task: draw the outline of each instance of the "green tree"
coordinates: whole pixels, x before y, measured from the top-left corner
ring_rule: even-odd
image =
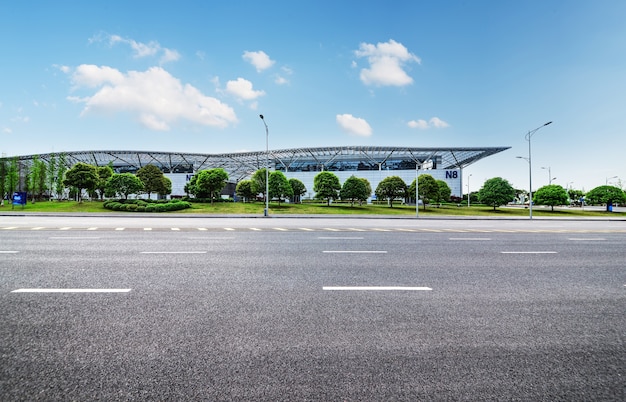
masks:
[[[349,200],[353,207],[355,200],[365,200],[369,197],[370,193],[364,180],[352,175],[345,181],[340,191],[340,196],[342,200]]]
[[[6,196],[6,185],[8,173],[8,164],[6,159],[2,158],[0,158],[0,207],[5,205],[4,204],[4,200]]]
[[[166,187],[167,185],[163,178],[165,177],[163,171],[156,166],[152,164],[148,164],[139,169],[136,173],[137,177],[141,180],[144,186],[144,191],[150,199],[151,193],[164,194],[169,194]]]
[[[533,195],[533,200],[534,204],[541,205],[546,205],[551,206],[551,210],[553,211],[555,205],[566,205],[568,202],[568,195],[566,190],[562,186],[558,185],[550,185],[539,188]]]
[[[57,166],[55,180],[55,191],[59,199],[63,199],[64,191],[66,187],[64,183],[67,170],[66,161],[66,156],[64,152],[59,155],[58,165]]]
[[[161,179],[162,183],[161,187],[157,190],[159,197],[164,197],[172,193],[172,181],[167,177],[163,175]]]
[[[261,168],[254,173],[251,178],[252,182],[252,190],[257,194],[263,194],[264,201],[266,196],[265,191],[266,193],[266,168]]]
[[[93,191],[98,183],[98,174],[95,166],[80,162],[79,162],[66,172],[65,176],[64,185],[67,187],[75,187],[77,190],[79,202],[82,202],[82,190]]]
[[[299,180],[295,178],[291,178],[290,180],[289,178],[289,183],[292,189],[293,193],[293,197],[292,201],[295,203],[300,203],[301,201],[301,197],[305,194],[307,190],[304,184]]]
[[[418,200],[416,200],[417,205],[419,203],[419,199],[422,199],[423,203],[423,209],[426,210],[426,205],[432,201],[435,201],[439,199],[439,192],[440,188],[433,176],[428,174],[421,174],[418,178]],[[411,196],[415,195],[416,191],[416,182],[414,179],[408,189],[408,195]]]
[[[436,202],[440,203],[441,202],[446,202],[450,200],[451,194],[451,190],[447,183],[445,181],[441,180],[436,180],[436,182],[438,186],[438,196],[436,200]]]
[[[47,164],[47,183],[46,185],[49,192],[49,200],[52,200],[54,193],[54,187],[56,174],[57,164],[56,159],[54,154],[51,154],[50,158]]]
[[[373,193],[372,190],[371,184],[370,183],[367,179],[363,178],[359,178],[364,184],[366,189],[365,194],[366,194],[365,198],[361,199],[358,199],[360,205],[362,205],[362,203],[367,201],[367,199],[371,197]]]
[[[314,177],[314,185],[315,197],[319,199],[323,199],[327,200],[327,204],[329,207],[331,199],[337,199],[339,191],[341,190],[341,186],[340,182],[338,178],[334,173],[326,171],[322,171]]]
[[[270,174],[269,179],[269,191],[270,199],[278,198],[278,203],[280,207],[281,198],[289,198],[293,196],[293,190],[288,180],[284,174],[280,171],[275,171]]]
[[[212,205],[214,197],[218,197],[222,190],[226,185],[228,179],[228,175],[224,169],[220,168],[215,168],[213,169],[203,170],[194,176],[196,179],[194,188],[197,194],[208,194]]]
[[[127,199],[129,194],[139,194],[143,189],[143,184],[137,176],[131,173],[113,173],[113,175],[107,180],[105,192],[117,194],[122,198]]]
[[[595,188],[588,192],[585,197],[586,202],[593,204],[606,204],[606,210],[608,211],[613,204],[626,202],[626,193],[618,187],[607,185],[603,185]]]
[[[504,205],[512,201],[515,197],[515,190],[508,181],[500,177],[496,177],[491,179],[486,180],[483,186],[479,191],[478,196],[481,203],[488,205],[493,206],[495,212],[497,207]]]
[[[254,198],[257,193],[253,189],[253,184],[252,180],[242,180],[237,183],[236,190],[236,194],[244,200],[244,202],[248,201]]]
[[[38,156],[34,156],[32,160],[32,165],[29,170],[27,175],[28,183],[28,191],[31,193],[33,202],[41,200],[46,189],[47,177],[46,179],[47,169],[45,162],[41,160]]]
[[[393,203],[394,199],[406,197],[406,191],[407,187],[404,181],[398,176],[389,176],[382,180],[378,185],[375,191],[375,193],[378,199],[388,199],[390,207],[393,207]]]
[[[98,181],[96,186],[96,190],[98,193],[100,200],[103,200],[106,192],[106,185],[108,180],[114,173],[113,169],[110,165],[97,167]]]
[[[570,189],[567,191],[570,200],[577,205],[580,204],[581,200],[584,196],[584,192],[581,190]]]

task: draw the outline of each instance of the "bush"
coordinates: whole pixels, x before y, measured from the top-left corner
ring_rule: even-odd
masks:
[[[191,203],[179,200],[152,200],[148,199],[128,200],[109,200],[103,203],[104,208],[116,211],[139,212],[163,212],[180,210],[188,208],[191,208]]]

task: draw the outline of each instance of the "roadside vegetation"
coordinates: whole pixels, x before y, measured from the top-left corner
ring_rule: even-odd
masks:
[[[328,205],[324,202],[305,202],[301,204],[270,202],[269,215],[370,215],[393,216],[416,216],[415,205],[396,205],[391,209],[386,203],[380,204],[367,204],[351,206],[351,202],[334,202]],[[501,207],[494,211],[493,206],[478,204],[473,205],[444,203],[440,205],[431,205],[424,209],[420,206],[419,216],[468,216],[491,217],[524,217],[529,215],[528,208],[521,206]],[[0,213],[108,213],[135,212],[133,208],[114,210],[105,208],[105,202],[94,200],[81,202],[73,201],[28,203],[25,207],[6,205],[0,209]],[[265,204],[261,201],[253,202],[214,202],[212,206],[210,202],[194,202],[182,210],[175,210],[139,209],[145,212],[162,212],[168,214],[199,214],[263,216]],[[609,212],[597,209],[591,210],[579,207],[556,208],[552,212],[551,207],[534,206],[533,211],[533,216],[542,217],[621,217],[626,218],[626,212]]]
[[[461,197],[453,197],[447,183],[425,172],[409,185],[398,176],[385,177],[374,190],[368,180],[353,175],[341,183],[337,175],[330,171],[321,171],[314,178],[314,199],[301,199],[308,191],[300,180],[287,178],[281,171],[267,171],[263,168],[251,173],[248,179],[239,180],[234,188],[226,189],[231,181],[225,169],[216,168],[197,171],[184,186],[185,197],[178,195],[172,196],[172,183],[157,166],[148,164],[133,172],[115,172],[112,165],[95,166],[80,162],[68,168],[64,153],[45,161],[34,157],[32,166],[20,165],[16,159],[0,159],[0,211],[61,212],[159,212],[163,213],[255,215],[264,213],[266,200],[269,200],[269,214],[320,215],[360,215],[364,214],[385,215],[417,215],[416,205],[420,205],[420,214],[450,216],[523,216],[528,214],[529,197],[525,191],[515,189],[506,179],[498,177],[486,180],[479,191]],[[613,212],[613,207],[626,204],[626,193],[621,187],[606,185],[597,187],[586,193],[575,190],[567,190],[557,184],[538,188],[533,194],[533,211],[539,216],[613,216],[626,214]],[[584,210],[586,204],[605,205],[605,210]]]

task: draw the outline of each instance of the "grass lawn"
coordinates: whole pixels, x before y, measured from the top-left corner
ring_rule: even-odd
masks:
[[[415,216],[415,206],[395,205],[392,209],[386,205],[376,205],[350,206],[349,204],[335,203],[328,206],[324,203],[286,204],[270,203],[269,215],[276,215],[384,215]],[[105,214],[114,212],[103,208],[101,201],[85,201],[81,203],[70,201],[41,201],[33,204],[29,203],[24,208],[7,204],[0,208],[0,213],[100,213]],[[420,207],[419,216],[474,216],[497,217],[518,217],[529,216],[528,208],[512,207],[502,207],[495,210],[491,207],[476,205],[470,207],[451,205]],[[265,204],[261,202],[245,203],[225,203],[221,202],[216,204],[193,203],[191,209],[173,212],[167,212],[163,214],[178,214],[263,215]],[[579,208],[569,208],[557,209],[553,212],[548,208],[537,206],[533,208],[533,216],[542,217],[603,217],[626,218],[626,213],[620,212],[608,212],[596,210],[583,210]],[[142,214],[135,212],[125,212],[129,214]]]

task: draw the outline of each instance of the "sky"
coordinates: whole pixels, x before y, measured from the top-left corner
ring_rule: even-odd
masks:
[[[7,156],[32,155],[53,152],[99,150],[169,151],[203,153],[223,153],[266,150],[266,130],[258,115],[264,114],[270,149],[334,146],[469,147],[511,146],[508,150],[471,165],[463,170],[464,191],[478,191],[487,178],[504,177],[516,188],[527,189],[529,184],[529,143],[525,138],[531,130],[531,149],[533,190],[551,183],[587,191],[606,183],[626,187],[626,0],[429,1],[422,0],[176,1],[83,1],[0,1],[0,154]]]

